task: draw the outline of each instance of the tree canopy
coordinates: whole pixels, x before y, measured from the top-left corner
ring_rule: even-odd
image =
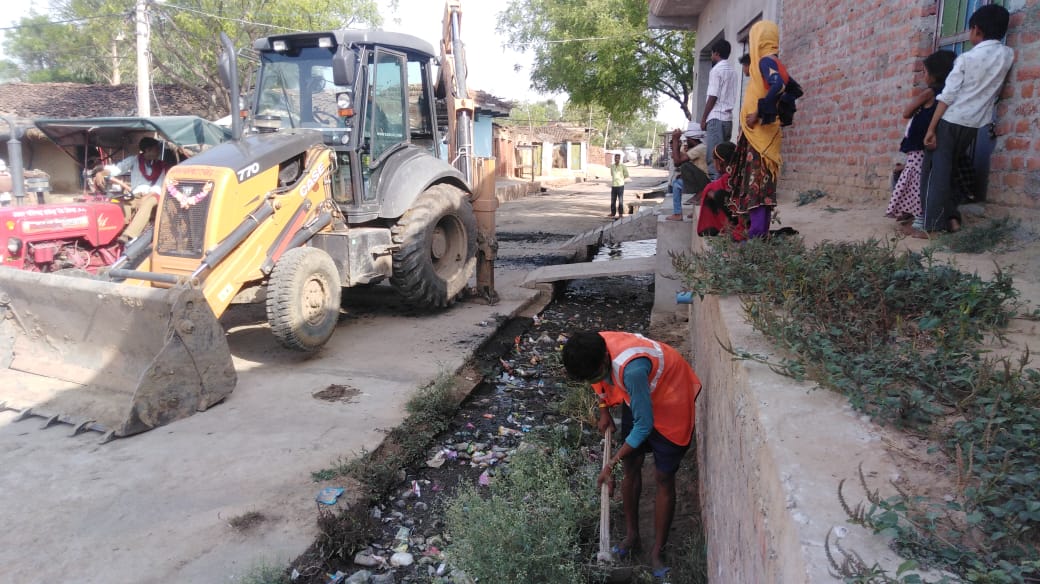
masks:
[[[256,38],[278,33],[342,28],[360,24],[377,27],[382,21],[376,0],[176,0],[159,3],[150,0],[148,8],[151,24],[150,63],[154,84],[173,83],[187,88],[209,98],[210,111],[198,113],[212,118],[229,110],[217,73],[216,57],[219,51],[219,32],[225,32],[240,49],[250,47]],[[7,32],[4,47],[9,60],[0,64],[0,69],[8,78],[31,82],[62,81],[117,84],[127,79],[135,80],[136,63],[135,0],[51,0],[51,16],[34,15],[22,19],[17,28]],[[388,6],[395,11],[398,3],[394,0]]]
[[[522,102],[515,104],[511,110],[508,118],[509,122],[518,125],[537,126],[541,126],[551,122],[562,121],[575,121],[573,120],[564,120],[557,104],[554,100],[549,99],[537,102]]]
[[[655,109],[658,94],[664,94],[680,107],[687,119],[691,118],[689,105],[693,82],[695,37],[692,33],[647,30],[648,6],[646,0],[510,0],[506,9],[499,14],[499,31],[507,35],[508,44],[517,50],[534,52],[531,82],[534,89],[544,92],[566,92],[576,105],[598,105],[615,119],[638,112],[649,113]]]

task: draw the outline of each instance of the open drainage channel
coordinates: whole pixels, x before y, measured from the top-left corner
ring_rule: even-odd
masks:
[[[590,246],[590,258],[588,261],[594,262],[607,261],[613,261],[622,259],[652,257],[656,254],[657,246],[657,239],[645,239],[647,240],[626,241],[614,243],[606,243],[599,246]]]
[[[519,423],[521,433],[498,441],[518,445],[525,435],[540,428],[575,422],[557,407],[564,396],[562,372],[555,363],[563,336],[577,330],[619,330],[648,334],[653,298],[653,274],[574,280],[555,288],[553,301],[534,319],[525,319],[526,329],[519,331],[511,328],[512,320],[487,345],[507,349],[500,356],[495,378],[484,383],[472,394],[453,424],[456,429],[471,423],[480,431],[482,420],[491,420],[484,435],[503,432],[494,420]],[[707,582],[697,483],[695,449],[691,448],[680,469],[675,519],[672,526],[668,560],[673,569],[668,582]],[[588,550],[586,565],[588,581],[635,582],[648,573],[649,557],[644,554],[620,561],[607,569],[590,569],[595,563],[598,540],[595,531],[587,534],[593,540],[581,541],[581,549]],[[651,455],[644,465],[639,527],[646,551],[650,549],[653,538],[654,468]],[[656,239],[605,246],[594,256],[605,262],[612,258],[652,256],[656,251]],[[619,499],[615,497],[611,515],[611,543],[619,543],[624,536],[624,522]],[[586,428],[585,442],[591,454],[599,451],[595,428]],[[506,433],[513,434],[507,422]],[[530,537],[519,537],[523,541],[530,541]],[[478,482],[485,469],[476,476]],[[619,485],[614,495],[621,494]],[[502,462],[508,467],[507,456]],[[491,471],[498,472],[493,463]]]
[[[398,472],[401,480],[372,506],[358,506],[350,511],[373,520],[376,535],[347,557],[334,558],[315,570],[314,557],[301,556],[292,564],[302,575],[294,582],[317,583],[340,582],[432,582],[461,584],[470,581],[443,551],[480,530],[481,523],[498,525],[494,517],[466,514],[464,533],[447,533],[446,511],[462,486],[473,488],[487,500],[521,444],[535,442],[540,432],[565,428],[582,436],[582,449],[596,459],[600,450],[595,429],[579,422],[559,406],[566,393],[557,351],[565,335],[576,330],[622,330],[648,334],[653,274],[572,281],[557,288],[553,299],[537,317],[505,320],[493,336],[478,349],[469,369],[481,372],[484,379],[462,403],[447,428],[429,444],[422,464]],[[690,450],[679,472],[676,515],[669,545],[672,582],[703,582],[703,541],[690,533],[700,533],[694,448]],[[598,517],[581,529],[581,557],[575,558],[565,549],[553,550],[540,561],[555,565],[562,561],[573,561],[586,581],[637,581],[650,559],[644,555],[628,558],[607,569],[596,568]],[[649,550],[653,535],[654,465],[649,459],[644,466],[640,519],[644,548]],[[604,259],[654,253],[654,240],[604,246],[596,256]],[[496,582],[513,581],[506,572],[522,567],[531,575],[530,558],[501,557]],[[615,498],[611,518],[611,543],[619,543],[625,534],[619,499]],[[531,533],[505,535],[508,540],[532,541]],[[598,494],[594,494],[590,507],[598,509]],[[521,521],[515,529],[533,529]],[[537,542],[552,534],[538,534]],[[594,484],[583,493],[595,493]],[[517,581],[552,581],[526,578]]]

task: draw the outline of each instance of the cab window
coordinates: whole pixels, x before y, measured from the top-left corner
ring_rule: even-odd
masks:
[[[408,141],[409,134],[407,116],[405,74],[406,68],[404,55],[382,49],[377,49],[369,66],[369,77],[371,84],[368,96],[368,103],[366,119],[366,138],[369,145],[369,154],[373,162],[378,161],[381,156],[394,145]]]

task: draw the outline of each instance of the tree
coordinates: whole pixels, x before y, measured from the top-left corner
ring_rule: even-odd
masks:
[[[527,126],[542,126],[548,123],[561,120],[561,113],[557,104],[553,99],[547,99],[543,101],[533,103],[529,102],[521,102],[515,105],[510,111],[508,119],[512,124]]]
[[[648,5],[645,0],[510,0],[508,8],[499,14],[498,29],[507,36],[509,45],[518,50],[532,50],[534,54],[531,82],[534,89],[545,92],[566,92],[577,105],[598,105],[616,121],[637,112],[648,114],[654,110],[656,94],[661,93],[674,100],[689,120],[692,116],[689,105],[693,82],[695,38],[691,33],[672,31],[652,31],[647,29]]]
[[[656,120],[645,118],[635,120],[621,131],[620,136],[620,140],[622,144],[627,145],[631,144],[639,148],[649,148],[660,146],[662,140],[661,135],[668,131],[667,125]]]
[[[254,0],[185,0],[177,3],[177,8],[164,4],[156,4],[153,37],[153,67],[172,82],[185,87],[201,87],[210,98],[223,98],[215,61],[219,50],[218,32],[224,31],[240,49],[250,47],[255,39],[279,33],[340,29],[361,24],[376,26],[382,22],[375,0]],[[214,99],[212,107],[228,112],[228,105],[224,99]]]
[[[157,84],[174,83],[196,92],[211,105],[202,116],[215,117],[229,111],[229,104],[219,81],[216,60],[219,49],[219,32],[225,32],[240,49],[248,49],[256,38],[278,33],[338,29],[360,24],[377,27],[382,21],[375,0],[182,0],[175,3],[149,1],[148,10],[152,27],[150,51],[153,82]],[[51,0],[52,18],[36,16],[23,19],[17,29],[8,32],[5,49],[19,67],[20,77],[33,81],[71,81],[117,83],[133,76],[136,66],[135,0]],[[396,10],[397,1],[389,2],[390,10]]]
[[[84,34],[73,24],[53,24],[49,16],[34,15],[21,19],[16,30],[8,32],[4,43],[5,53],[12,59],[5,62],[8,69],[13,68],[18,71],[11,76],[27,82],[70,82],[93,83],[102,80],[96,64],[98,60],[97,47],[86,42],[90,37]]]

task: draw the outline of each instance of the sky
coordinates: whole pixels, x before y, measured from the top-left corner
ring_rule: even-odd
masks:
[[[472,89],[482,90],[502,99],[517,101],[535,101],[557,97],[541,94],[529,88],[529,75],[532,56],[503,48],[503,37],[496,32],[497,14],[507,6],[506,0],[463,0],[461,37],[466,47],[466,54],[469,72],[467,85]],[[442,34],[444,3],[433,0],[400,0],[397,13],[383,12],[385,30],[412,34],[430,42],[436,49]]]

